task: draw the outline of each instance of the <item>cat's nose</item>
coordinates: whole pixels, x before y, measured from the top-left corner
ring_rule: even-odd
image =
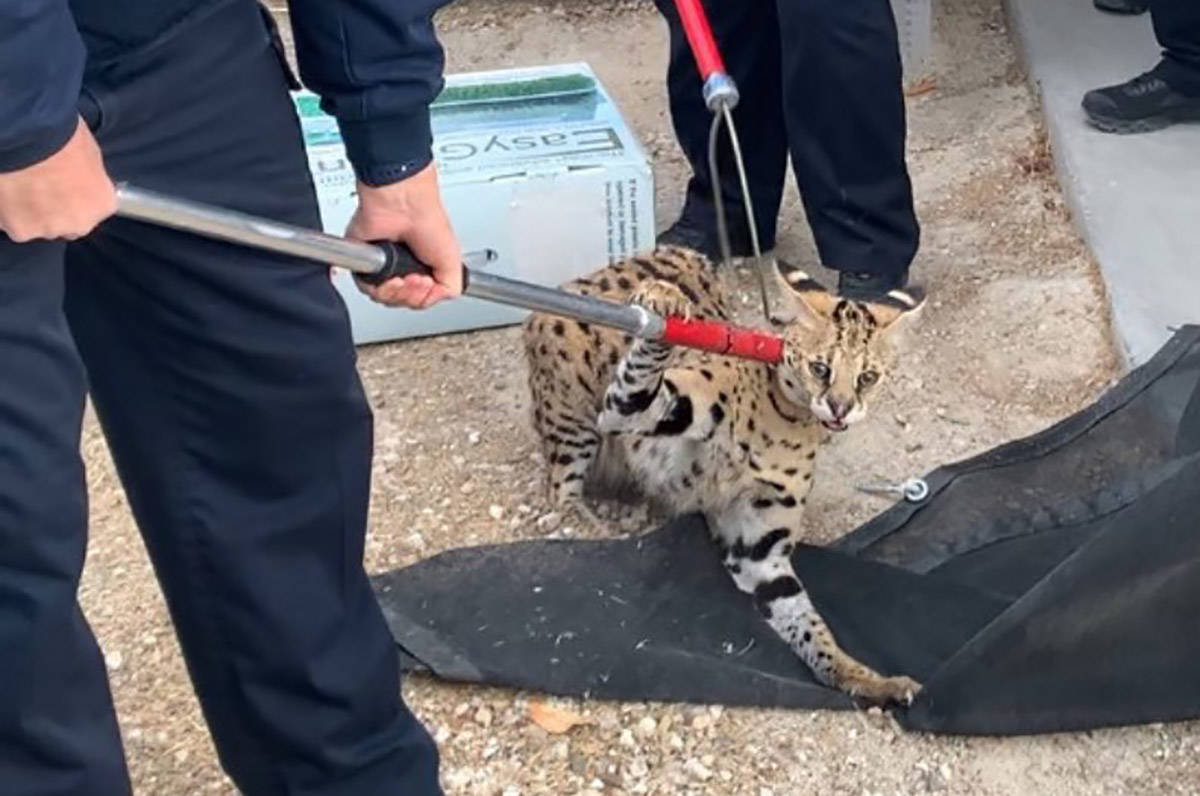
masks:
[[[849,412],[853,405],[852,399],[839,399],[833,396],[829,396],[826,400],[829,409],[834,418],[839,420],[844,419]]]

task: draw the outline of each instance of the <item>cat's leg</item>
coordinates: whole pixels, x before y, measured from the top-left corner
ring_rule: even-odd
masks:
[[[602,433],[651,433],[663,423],[671,424],[674,420],[671,413],[679,411],[680,388],[672,381],[664,378],[672,347],[659,342],[639,338],[634,340],[619,362],[613,379],[607,387],[597,426]],[[631,300],[659,314],[689,317],[692,305],[677,287],[667,282],[657,280],[641,284],[631,296]]]
[[[570,402],[562,400],[554,382],[543,370],[537,370],[530,380],[534,402],[532,413],[533,425],[542,443],[542,451],[547,464],[546,479],[547,495],[550,505],[563,514],[574,514],[580,521],[596,530],[605,530],[604,525],[585,501],[584,490],[589,471],[599,453],[601,439],[593,418],[575,408]]]
[[[883,703],[894,702],[909,704],[922,687],[908,676],[885,676],[858,661],[842,649],[828,626],[812,603],[790,560],[802,508],[796,495],[770,487],[716,517],[709,517],[710,528],[723,556],[724,565],[740,590],[751,595],[756,607],[771,627],[805,663],[822,683],[856,696]]]
[[[589,469],[599,450],[600,442],[599,434],[580,425],[574,433],[560,432],[553,434],[547,445],[549,498],[552,505],[574,512],[583,520],[598,530],[605,526],[584,499],[584,488]]]

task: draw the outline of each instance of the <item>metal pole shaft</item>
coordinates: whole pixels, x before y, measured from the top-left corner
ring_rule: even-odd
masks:
[[[619,330],[640,338],[655,340],[661,339],[666,323],[661,317],[637,305],[623,304],[565,292],[484,272],[472,271],[465,294],[471,297],[566,317],[600,326]]]
[[[367,243],[351,240],[226,209],[174,197],[170,197],[123,183],[118,186],[118,215],[253,247],[309,259],[360,273],[374,273],[384,266],[386,257],[382,250]]]
[[[386,264],[386,254],[377,246],[213,206],[172,197],[121,183],[118,187],[118,215],[244,245],[299,257],[365,274],[377,273]],[[641,338],[656,340],[661,338],[665,328],[665,320],[644,308],[570,293],[477,270],[470,270],[464,295],[529,310],[549,313],[622,331]]]

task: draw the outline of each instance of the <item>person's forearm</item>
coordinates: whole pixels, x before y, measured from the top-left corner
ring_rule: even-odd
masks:
[[[301,78],[306,86],[322,98],[322,107],[337,118],[350,160],[361,182],[378,187],[404,179],[423,170],[433,159],[428,107],[443,87],[444,56],[433,25],[433,14],[449,0],[289,0]]]
[[[45,159],[61,149],[75,135],[78,119],[77,109],[85,55],[85,51],[66,0],[3,0],[0,4],[0,173],[18,171]]]
[[[337,118],[348,156],[359,180],[359,206],[346,231],[349,237],[365,240],[384,239],[404,242],[432,269],[432,276],[413,274],[375,286],[358,284],[375,302],[422,309],[462,293],[462,272],[459,246],[440,198],[432,152],[429,107],[443,87],[443,53],[433,26],[433,13],[448,0],[289,0],[302,82],[321,97],[323,109]]]

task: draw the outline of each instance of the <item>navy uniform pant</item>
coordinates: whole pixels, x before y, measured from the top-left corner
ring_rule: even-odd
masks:
[[[743,150],[763,250],[773,247],[789,154],[804,207],[823,264],[837,270],[895,276],[907,270],[918,248],[919,230],[905,158],[906,123],[897,32],[889,0],[704,0],[719,48],[742,97],[733,114]],[[694,173],[688,187],[686,214],[704,224],[715,225],[707,152],[711,115],[703,103],[701,80],[672,0],[656,0],[670,31],[670,58],[667,81],[674,130]],[[731,213],[731,236],[745,226],[737,174],[723,135],[719,165],[724,203]]]
[[[357,374],[347,315],[324,268],[130,221],[113,218],[81,241],[16,244],[0,235],[0,786],[5,795],[118,796],[130,790],[102,658],[75,596],[86,546],[86,491],[78,444],[86,390],[90,393],[156,572],[223,767],[244,794],[367,795],[438,794],[436,747],[400,699],[396,650],[362,565],[372,450],[372,417]],[[318,227],[318,214],[295,115],[287,93],[289,75],[257,6],[249,0],[228,0],[187,20],[160,41],[106,64],[89,63],[82,102],[115,179],[304,226]]]
[[[1177,91],[1192,96],[1200,96],[1200,3],[1195,0],[1151,0],[1150,12],[1156,37],[1163,50],[1163,58],[1157,69],[1159,75]]]

